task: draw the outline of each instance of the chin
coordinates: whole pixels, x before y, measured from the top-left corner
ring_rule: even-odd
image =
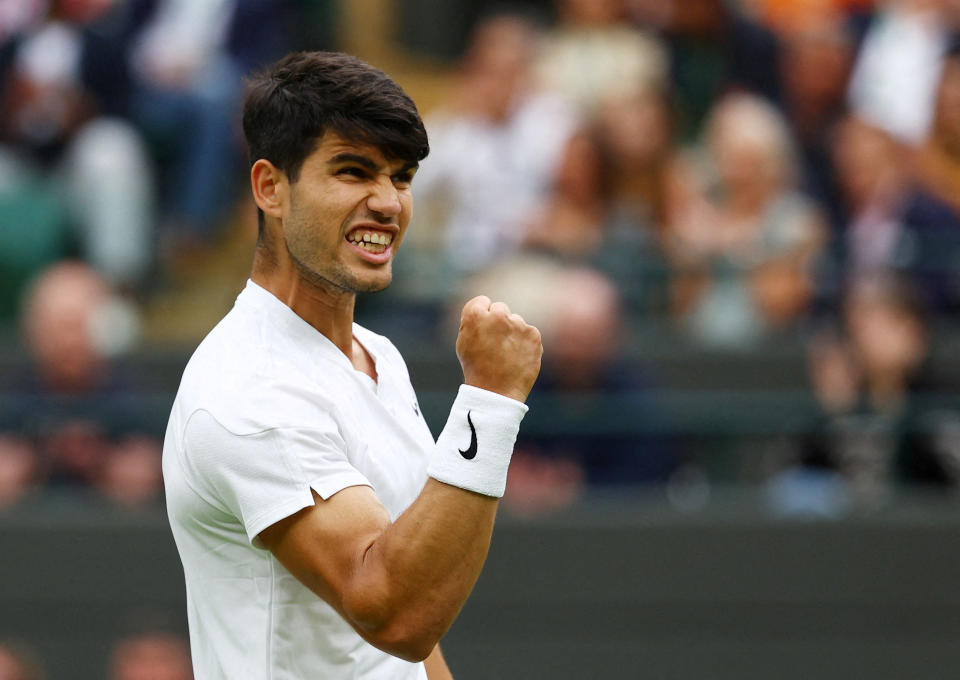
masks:
[[[387,279],[383,280],[365,282],[356,288],[354,292],[359,293],[374,293],[382,291],[389,287],[390,283],[392,282],[392,278],[388,277]]]
[[[392,271],[381,272],[372,273],[370,272],[359,272],[354,276],[350,277],[345,288],[355,293],[375,293],[386,289],[392,281]]]

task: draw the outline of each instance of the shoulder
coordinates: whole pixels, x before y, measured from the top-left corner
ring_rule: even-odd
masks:
[[[324,383],[313,380],[271,345],[270,338],[249,325],[237,323],[228,315],[202,342],[186,367],[176,400],[186,418],[198,411],[206,411],[229,431],[241,436],[279,427],[317,426],[332,421],[337,408],[333,396],[335,390],[324,390]]]

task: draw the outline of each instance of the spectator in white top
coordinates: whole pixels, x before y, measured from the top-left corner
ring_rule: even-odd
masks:
[[[557,0],[560,24],[546,33],[536,67],[538,82],[547,89],[562,93],[590,113],[613,94],[621,96],[664,87],[668,79],[669,58],[665,47],[657,37],[631,25],[625,0]]]
[[[933,120],[936,95],[944,55],[947,49],[950,31],[946,3],[935,0],[888,0],[876,15],[866,35],[853,71],[849,94],[851,109],[856,115],[892,135],[899,141],[910,146],[918,146],[925,140]]]
[[[456,93],[450,104],[427,119],[433,151],[418,173],[418,200],[437,221],[436,231],[454,268],[462,272],[476,271],[517,248],[523,239],[523,220],[547,193],[567,141],[575,128],[574,112],[558,97],[535,92],[531,86],[530,68],[534,56],[537,33],[535,27],[521,17],[502,15],[487,19],[478,26],[460,67]]]

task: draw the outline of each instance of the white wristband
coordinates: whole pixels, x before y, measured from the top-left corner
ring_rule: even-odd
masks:
[[[428,475],[442,482],[488,496],[503,497],[508,469],[520,423],[529,408],[523,403],[502,395],[468,385],[461,385],[447,422],[437,441],[436,448],[427,468]]]

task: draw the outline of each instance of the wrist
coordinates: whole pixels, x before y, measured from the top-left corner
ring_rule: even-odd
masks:
[[[428,475],[442,482],[488,496],[501,497],[505,488],[507,471],[521,420],[529,408],[520,400],[472,385],[464,384],[460,388],[446,424],[437,441],[436,447],[427,469]]]
[[[520,389],[509,389],[492,386],[479,381],[464,379],[464,385],[507,398],[524,404],[529,393]]]

